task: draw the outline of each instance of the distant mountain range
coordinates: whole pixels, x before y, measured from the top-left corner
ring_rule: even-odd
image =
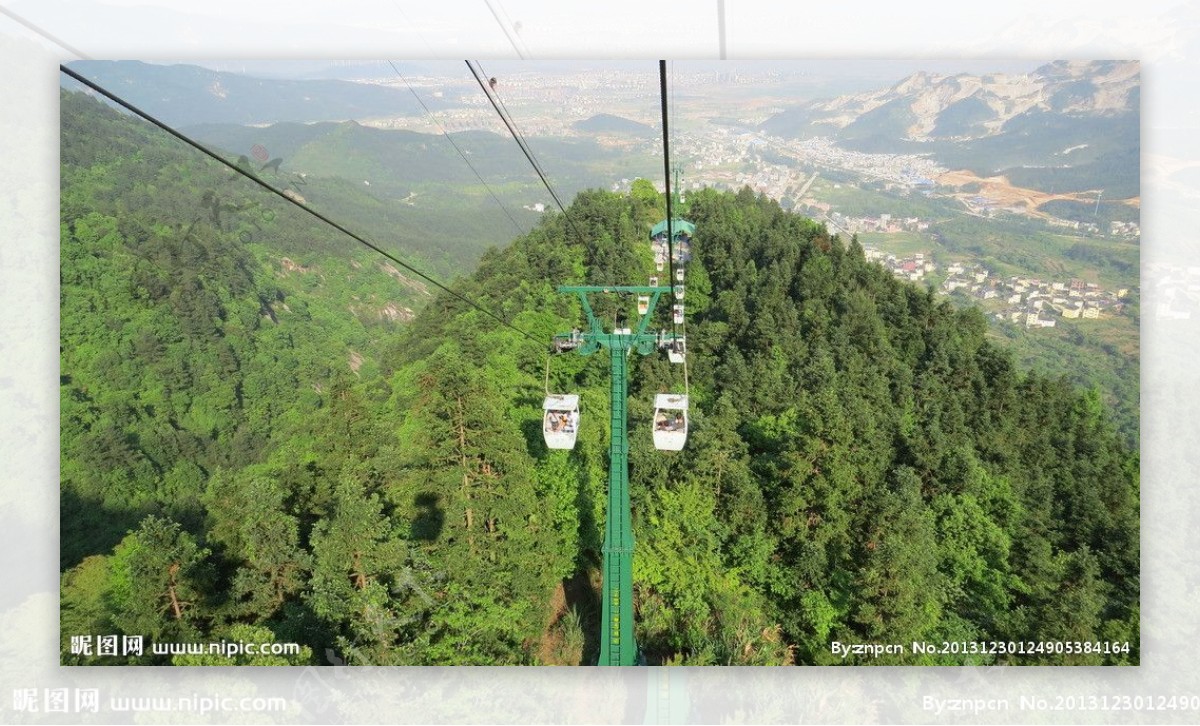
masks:
[[[939,75],[920,71],[887,88],[803,103],[767,119],[759,128],[766,133],[790,138],[834,137],[842,147],[866,152],[928,154],[950,169],[967,169],[982,177],[1004,175],[1013,185],[1051,192],[1087,192],[1102,190],[1106,200],[1139,196],[1140,118],[1140,65],[1135,61],[1055,61],[1028,73]],[[341,80],[298,80],[258,78],[188,65],[157,65],[131,61],[78,61],[71,67],[176,127],[204,126],[208,141],[245,155],[256,142],[295,165],[306,161],[304,149],[316,141],[379,141],[371,130],[355,126],[304,128],[286,122],[310,123],[422,114],[422,109],[407,89]],[[653,127],[604,112],[574,124],[584,134],[652,138]],[[379,179],[383,168],[410,160],[375,156],[338,163],[335,154],[326,158],[350,178]],[[462,106],[458,91],[447,91],[443,97],[425,94],[430,110]],[[272,131],[215,129],[216,124],[275,125]],[[383,72],[376,63],[334,68],[349,73]],[[578,159],[583,148],[558,148],[565,156]],[[433,68],[409,63],[406,68],[417,73]],[[64,78],[63,86],[75,89],[76,82]],[[358,151],[378,143],[353,146]],[[584,186],[594,181],[577,179]]]
[[[836,137],[845,148],[868,152],[931,153],[946,166],[969,169],[982,176],[1005,174],[1016,184],[1069,191],[1103,188],[1112,196],[1125,197],[1138,195],[1140,64],[1135,61],[1055,61],[1028,74],[944,75],[917,73],[886,89],[812,102],[774,115],[759,127],[765,132],[786,137]]]
[[[944,138],[973,139],[1004,134],[1006,124],[1023,115],[1042,113],[1077,115],[1116,115],[1137,110],[1140,75],[1137,61],[1108,61],[1098,62],[1058,61],[1041,67],[1030,74],[973,76],[965,74],[942,76],[919,72],[886,89],[816,101],[804,107],[779,114],[762,125],[767,130],[784,132],[808,125],[849,139],[879,134],[915,141]]]
[[[118,94],[172,125],[212,123],[262,124],[286,121],[336,121],[390,115],[422,114],[421,108],[408,90],[341,80],[295,80],[258,78],[188,65],[158,65],[132,61],[79,61],[69,64],[73,70]],[[440,107],[439,98],[429,98],[425,103],[432,109]],[[73,90],[79,85],[64,76],[63,86]]]

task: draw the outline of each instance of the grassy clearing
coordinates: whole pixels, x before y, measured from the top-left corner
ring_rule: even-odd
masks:
[[[918,253],[932,253],[938,246],[929,236],[913,232],[882,233],[874,232],[866,232],[857,234],[860,244],[869,245],[898,256],[906,256]]]

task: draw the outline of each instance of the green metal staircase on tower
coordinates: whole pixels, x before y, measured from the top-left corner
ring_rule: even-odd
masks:
[[[623,335],[610,335],[611,379],[611,426],[609,488],[605,538],[603,545],[604,596],[602,607],[602,621],[605,625],[607,636],[601,640],[600,665],[633,665],[637,656],[633,633],[632,562],[633,543],[628,478],[627,391],[628,347]]]
[[[640,660],[634,633],[632,573],[633,541],[628,472],[629,449],[627,420],[628,356],[632,351],[648,356],[659,347],[672,344],[677,337],[673,334],[649,333],[647,329],[660,296],[673,292],[671,287],[621,286],[561,286],[559,293],[577,293],[588,320],[588,330],[555,336],[562,349],[572,348],[585,357],[606,347],[610,355],[610,464],[605,537],[603,544],[602,632],[599,665],[634,665]],[[588,293],[649,295],[650,299],[647,312],[641,316],[636,331],[606,332],[595,316],[588,300]]]

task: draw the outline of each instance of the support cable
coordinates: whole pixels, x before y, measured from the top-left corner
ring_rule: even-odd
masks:
[[[489,89],[494,97],[503,113],[502,118],[508,118],[511,122],[516,134],[519,139],[518,143],[528,149],[530,149],[530,155],[537,169],[544,173],[536,159],[533,155],[527,140],[515,120],[499,92],[489,84]],[[479,60],[475,60],[475,64],[479,70],[481,77],[488,78],[492,78],[486,71]]]
[[[435,124],[467,165],[510,220],[519,235],[525,233],[506,207],[499,199],[462,150],[432,113],[424,102],[409,83],[404,75],[400,71],[393,61],[389,60],[387,62],[401,79],[424,110],[427,115]]]
[[[686,352],[683,357],[683,368],[685,388],[685,396],[690,395],[690,391],[688,373],[687,361],[687,357]]]
[[[677,79],[675,69],[675,61],[671,60],[669,68],[670,82],[670,114],[672,130],[671,133],[671,140],[678,149],[678,134],[677,130],[679,126],[678,119],[677,88]],[[675,169],[675,177],[676,189],[678,189],[680,168]]]
[[[7,8],[0,6],[0,14],[8,17],[15,22],[45,39],[70,52],[80,59],[86,59],[90,60],[91,56],[87,55],[36,25],[24,18],[18,15]]]
[[[500,16],[493,4],[493,0],[484,0],[493,16],[520,59],[525,60],[526,58],[527,50],[523,53],[513,36],[509,31],[508,27],[505,22]]]
[[[505,103],[503,98],[489,82],[488,87],[485,92],[493,102],[493,109],[498,105],[497,113],[509,128],[519,146],[526,155],[531,164],[542,179],[545,185],[557,202],[558,198],[550,187],[547,175],[534,154],[525,136]],[[481,62],[476,59],[475,64],[480,74],[475,78],[491,78],[483,67]],[[562,208],[562,203],[557,203],[565,216],[566,210]]]
[[[380,247],[304,203],[299,202],[267,183],[251,172],[223,158],[213,151],[171,127],[152,115],[61,64],[59,71],[70,77],[147,121],[226,167],[241,175],[287,202],[299,208],[421,278],[450,295],[537,344],[541,348],[545,342],[504,320],[484,307],[403,261]]]
[[[673,214],[671,188],[670,155],[668,116],[668,102],[666,72],[666,61],[659,59],[661,111],[662,118],[665,182],[667,217],[668,268],[673,273],[674,256],[673,247]],[[672,312],[672,335],[676,334],[676,326],[674,316]],[[672,277],[669,281],[673,288],[676,282]]]
[[[719,47],[719,60],[726,60],[726,30],[725,23],[726,19],[725,12],[725,4],[724,0],[717,0],[718,39]]]
[[[585,237],[571,218],[561,200],[550,184],[540,166],[512,121],[501,109],[496,100],[488,89],[488,85],[470,61],[464,61],[492,106],[510,132],[558,207],[563,213],[568,223],[582,241]]]

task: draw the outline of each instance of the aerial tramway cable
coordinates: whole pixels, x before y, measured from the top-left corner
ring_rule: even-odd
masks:
[[[513,120],[504,112],[481,74],[481,70],[477,70],[469,60],[464,60],[466,64],[495,111],[505,125],[558,207],[562,212],[569,225],[581,240],[586,238],[571,218],[558,195],[550,184],[545,174]]]
[[[478,68],[481,75],[489,78],[488,86],[495,100],[499,105],[500,110],[503,112],[502,118],[506,118],[512,123],[512,127],[520,143],[529,151],[531,158],[537,169],[541,170],[540,162],[538,163],[530,148],[527,140],[509,109],[500,93],[496,90],[497,84],[497,79],[493,76],[489,76],[480,61],[476,60],[475,64]]]
[[[424,110],[426,114],[435,124],[471,170],[512,223],[518,234],[524,233],[507,208],[499,199],[462,150],[437,119],[433,115],[425,103],[419,96],[392,60],[386,61],[401,79]]]
[[[673,216],[671,189],[670,154],[668,115],[668,103],[666,69],[666,59],[660,59],[659,64],[661,110],[663,130],[664,168],[665,176],[665,189],[667,212],[667,265],[669,269],[674,264],[673,229]],[[676,333],[676,315],[672,314],[672,334]]]
[[[176,130],[154,116],[60,63],[61,72],[145,120],[176,138],[291,204],[299,208],[421,278],[448,294],[535,343],[540,347],[544,347],[544,343],[533,335],[509,323],[481,305],[448,287],[444,284],[393,255],[377,245],[309,206],[289,196],[283,191],[268,184],[253,173],[227,160],[198,142]]]

